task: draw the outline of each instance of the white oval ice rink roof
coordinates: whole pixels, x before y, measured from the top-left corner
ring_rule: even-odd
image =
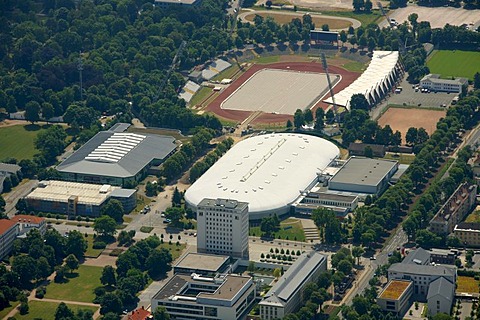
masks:
[[[289,206],[299,195],[301,191],[305,190],[330,163],[339,156],[340,151],[334,144],[324,139],[308,135],[283,133],[254,136],[238,143],[221,158],[186,191],[185,198],[187,204],[195,209],[203,198],[217,198],[232,199],[249,203],[250,220],[259,219],[270,214],[284,214],[289,210]]]

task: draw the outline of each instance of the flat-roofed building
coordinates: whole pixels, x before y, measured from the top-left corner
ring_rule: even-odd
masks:
[[[413,282],[406,280],[391,280],[387,285],[381,292],[377,298],[377,303],[383,311],[392,312],[401,317],[405,314],[408,309],[410,305],[410,299],[412,295],[413,291]]]
[[[39,183],[38,187],[25,197],[29,209],[40,212],[55,213],[65,214],[71,217],[76,215],[95,216],[99,216],[101,209],[111,198],[121,202],[125,212],[129,212],[135,208],[136,204],[136,189],[124,189],[109,185],[101,185],[62,181],[51,180],[49,181],[43,181]]]
[[[188,252],[180,258],[176,264],[173,268],[174,274],[180,273],[189,275],[193,273],[202,275],[206,275],[213,276],[219,273],[229,273],[232,263],[232,259],[228,256],[216,255],[211,254],[199,253]]]
[[[335,194],[335,193],[320,192],[309,192],[304,196],[301,197],[299,202],[294,203],[292,206],[294,207],[295,213],[306,214],[311,214],[313,210],[314,210],[320,207],[327,208],[333,210],[339,217],[343,218],[347,214],[354,211],[358,205],[358,196],[354,195]]]
[[[464,91],[468,85],[468,79],[458,77],[454,79],[441,79],[439,74],[429,74],[425,76],[420,80],[420,87],[423,88],[428,89],[432,91],[439,91],[460,93],[464,92]]]
[[[156,293],[152,299],[151,304],[152,310],[156,310],[160,306],[164,306],[172,319],[215,319],[222,320],[227,319],[231,320],[244,319],[251,306],[254,302],[256,294],[256,286],[251,277],[242,276],[230,274],[224,276],[212,278],[204,277],[195,274],[189,275],[176,274]]]
[[[321,274],[327,270],[327,257],[315,251],[311,251],[302,254],[288,270],[284,273],[267,293],[259,304],[260,310],[260,316],[262,320],[282,319],[286,315],[296,311],[301,305],[303,290],[307,283],[315,282]]]
[[[330,179],[328,188],[333,190],[364,194],[380,195],[388,186],[390,180],[397,170],[399,165],[397,161],[374,159],[358,157],[351,157],[331,179]]]
[[[28,233],[28,232],[33,229],[37,229],[43,236],[45,234],[47,227],[45,218],[36,216],[28,215],[16,215],[10,220],[17,222],[19,225],[19,232],[20,234],[24,234]]]
[[[120,186],[125,186],[134,184],[141,180],[146,175],[149,168],[160,164],[176,151],[177,146],[173,137],[148,134],[140,134],[109,131],[100,131],[79,149],[56,167],[62,180],[86,183],[105,184]]]
[[[17,222],[12,220],[4,219],[0,219],[0,259],[2,259],[9,254],[13,246],[13,242],[19,234],[19,226]]]
[[[197,251],[200,253],[210,253],[230,256],[243,259],[248,259],[249,255],[248,243],[249,221],[248,203],[227,199],[204,199],[197,205]]]
[[[454,231],[454,235],[460,240],[463,245],[470,247],[480,247],[480,223],[465,222],[461,222],[455,226]]]
[[[466,215],[472,211],[474,206],[476,203],[477,185],[472,185],[467,182],[464,182],[459,186],[445,203],[431,220],[429,225],[430,231],[440,235],[448,235],[454,231],[454,227],[464,219]]]

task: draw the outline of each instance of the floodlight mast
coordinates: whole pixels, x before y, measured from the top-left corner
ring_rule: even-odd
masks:
[[[397,39],[399,48],[399,52],[401,56],[405,56],[404,55],[406,51],[406,43],[402,40],[397,32],[393,32]],[[388,25],[389,28],[393,30],[392,25],[391,19],[389,17],[386,13],[383,6],[380,2],[377,2],[377,4],[383,16],[387,19]]]
[[[82,72],[84,68],[84,66],[82,58],[82,54],[80,51],[79,57],[77,61],[77,69],[79,72],[80,91],[80,100],[83,101],[83,81]]]
[[[163,96],[163,91],[172,73],[175,68],[178,61],[187,43],[186,41],[182,41],[179,47],[175,56],[174,57],[165,77],[160,85],[158,89],[158,92],[154,99],[155,103],[156,102]]]
[[[334,112],[335,120],[339,126],[340,124],[338,116],[337,107],[335,100],[333,89],[330,78],[328,68],[328,66],[325,54],[322,51],[321,55],[322,65],[325,71],[327,78],[328,85],[329,87],[329,91],[332,99],[332,103]]]

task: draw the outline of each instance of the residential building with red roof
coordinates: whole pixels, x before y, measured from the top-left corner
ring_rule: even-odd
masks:
[[[44,235],[46,231],[47,227],[46,220],[45,218],[31,215],[16,215],[10,220],[17,222],[18,221],[20,234],[25,234],[29,232],[30,230],[34,229],[38,229],[41,234]]]

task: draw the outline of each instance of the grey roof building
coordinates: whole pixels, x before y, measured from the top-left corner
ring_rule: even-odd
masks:
[[[450,314],[451,309],[454,301],[455,293],[455,284],[448,281],[442,277],[437,279],[430,284],[427,296],[428,311],[431,317],[439,313],[443,313]]]
[[[303,253],[291,267],[284,273],[267,293],[259,304],[260,308],[260,315],[262,319],[267,320],[281,318],[290,313],[295,312],[301,303],[303,290],[306,284],[310,282],[315,281],[322,272],[326,271],[327,267],[327,260],[326,256],[314,251]]]
[[[404,264],[410,264],[425,265],[429,265],[430,263],[431,256],[430,252],[422,248],[418,248],[418,249],[410,251],[407,256],[406,256],[402,262]]]
[[[399,165],[397,161],[375,159],[359,157],[351,157],[335,175],[329,180],[329,189],[333,190],[351,192],[365,194],[374,194],[379,195],[386,189],[390,180],[397,170]]]
[[[159,164],[175,152],[177,146],[173,137],[146,134],[122,133],[113,131],[103,131],[98,133],[74,153],[60,164],[56,168],[64,180],[71,181],[101,184],[124,185],[127,183],[134,183],[142,179],[150,166]]]

